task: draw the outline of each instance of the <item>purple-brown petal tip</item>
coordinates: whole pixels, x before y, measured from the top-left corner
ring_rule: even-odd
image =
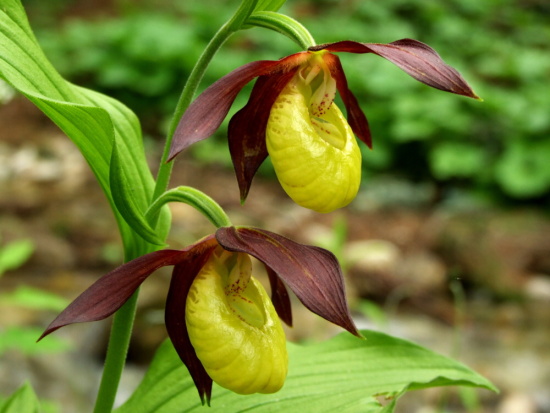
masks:
[[[69,324],[101,320],[111,315],[121,307],[148,276],[160,267],[176,264],[183,254],[178,250],[161,250],[144,255],[121,266],[100,278],[79,296],[53,320],[40,337],[38,341],[56,330]]]
[[[429,46],[423,43],[413,39],[403,39],[390,43],[390,45],[399,48],[390,52],[390,57],[396,60],[388,59],[396,64],[417,80],[435,88],[468,97],[479,99],[468,84],[456,69],[446,64],[435,50]]]
[[[363,43],[352,41],[344,41],[316,46],[309,50],[327,50],[333,52],[366,53],[374,53],[392,62],[418,81],[435,88],[475,99],[479,99],[457,70],[445,63],[434,49],[423,43],[413,39],[401,39],[388,44],[372,43]]]

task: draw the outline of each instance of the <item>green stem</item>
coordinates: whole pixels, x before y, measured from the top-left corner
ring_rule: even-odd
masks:
[[[169,128],[165,145],[157,177],[153,200],[157,199],[168,188],[173,162],[167,162],[174,133],[181,117],[189,105],[196,91],[209,63],[217,51],[222,45],[234,32],[224,25],[216,34],[212,39],[198,61],[190,75],[181,95],[175,111]]]
[[[246,21],[247,26],[253,26],[265,28],[278,32],[286,36],[292,40],[305,50],[316,45],[315,41],[307,29],[300,23],[296,20],[280,13],[269,11],[260,11],[252,14]]]
[[[168,188],[173,162],[167,163],[173,136],[179,121],[190,104],[209,64],[216,53],[229,37],[234,33],[239,30],[253,10],[256,4],[257,0],[246,0],[242,2],[240,7],[230,20],[224,24],[211,40],[195,65],[185,85],[176,107],[174,114],[171,120],[159,169],[155,188],[153,196],[153,201],[157,199]]]
[[[191,206],[206,217],[216,228],[232,226],[231,221],[221,206],[208,196],[202,192],[194,188],[185,186],[181,186],[169,190],[165,192],[153,202],[145,214],[145,217],[150,223],[155,221],[163,206],[170,202],[177,202],[184,203]]]
[[[136,309],[139,289],[132,296],[116,313],[113,320],[102,377],[94,409],[94,413],[100,413],[111,412],[114,404],[117,391],[120,380],[124,367],[131,336]]]
[[[255,8],[257,0],[243,0],[239,8],[232,18],[220,28],[209,43],[194,67],[183,90],[175,110],[169,129],[153,195],[152,202],[161,196],[167,189],[173,164],[167,162],[173,135],[181,117],[189,105],[208,66],[216,52],[231,35],[240,29],[244,22]],[[104,413],[112,411],[120,380],[125,363],[130,341],[137,305],[138,290],[132,296],[115,314],[112,325],[103,372],[94,410],[94,413]],[[139,246],[134,243],[136,238],[128,234],[122,234],[126,252],[132,251],[142,253],[124,257],[128,260],[159,248],[148,244]],[[218,224],[230,224],[228,219],[224,218],[224,214],[212,213]]]

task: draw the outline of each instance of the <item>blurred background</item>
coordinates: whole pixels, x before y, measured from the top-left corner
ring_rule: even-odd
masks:
[[[241,207],[225,138],[227,120],[214,137],[194,146],[176,160],[172,185],[193,185],[215,198],[227,211],[235,224],[260,226],[303,242],[331,248],[345,268],[351,305],[360,326],[406,338],[457,359],[490,379],[501,389],[500,394],[466,389],[438,389],[409,393],[401,403],[400,412],[468,412],[537,413],[550,412],[550,43],[550,4],[545,0],[454,0],[438,1],[416,0],[291,0],[280,10],[304,23],[318,43],[346,40],[386,43],[409,36],[429,44],[465,76],[484,103],[448,94],[421,85],[385,60],[373,55],[340,55],[349,83],[369,119],[374,139],[374,151],[363,146],[363,183],[359,196],[347,209],[323,216],[294,205],[283,192],[268,161],[262,166],[245,205]],[[4,397],[29,380],[50,412],[88,411],[95,397],[110,321],[66,328],[38,345],[33,343],[57,312],[100,276],[120,264],[122,255],[114,219],[88,167],[72,143],[41,113],[2,82],[0,98],[0,397]],[[188,74],[209,39],[237,6],[235,1],[145,0],[24,0],[24,4],[39,41],[55,67],[70,81],[108,94],[127,104],[141,118],[147,151],[153,170],[160,157],[166,125]],[[161,271],[144,285],[120,401],[137,385],[156,347],[165,336],[162,311],[170,273]],[[231,70],[252,60],[275,59],[299,51],[291,41],[275,32],[253,29],[234,35],[215,58],[203,82],[202,89]],[[174,205],[170,246],[179,248],[213,231],[209,224],[189,207]],[[339,332],[295,303],[296,323],[287,333],[295,341],[320,340]],[[250,86],[240,94],[231,114],[245,104]]]

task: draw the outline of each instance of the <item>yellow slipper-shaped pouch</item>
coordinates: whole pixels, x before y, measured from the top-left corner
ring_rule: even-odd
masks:
[[[353,133],[347,121],[335,103],[325,101],[328,108],[312,113],[308,95],[297,81],[291,81],[285,88],[272,106],[266,132],[267,148],[279,181],[287,194],[299,205],[320,212],[326,213],[345,206],[352,201],[358,192],[361,175],[361,154]]]
[[[288,360],[285,335],[281,323],[271,302],[264,288],[251,274],[251,260],[247,254],[230,252],[217,248],[195,279],[190,289],[186,304],[186,323],[190,339],[198,357],[210,377],[221,386],[240,394],[271,393],[278,391],[283,385],[287,374]]]

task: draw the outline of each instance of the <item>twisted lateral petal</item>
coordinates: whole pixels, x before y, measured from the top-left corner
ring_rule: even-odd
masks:
[[[270,283],[271,293],[271,300],[280,319],[288,325],[292,327],[292,314],[290,298],[287,289],[283,282],[269,266],[265,265],[265,267]]]
[[[349,125],[356,136],[370,148],[372,149],[372,137],[366,116],[360,107],[358,101],[349,88],[345,74],[339,58],[335,55],[328,53],[323,57],[329,68],[332,76],[336,81],[338,91],[346,108]]]
[[[267,147],[277,176],[286,193],[299,205],[320,212],[330,212],[346,205],[354,199],[359,188],[361,173],[361,154],[351,128],[338,108],[334,103],[317,117],[310,116],[306,99],[303,93],[291,81],[278,97],[272,108],[266,131]]]
[[[212,135],[220,125],[227,114],[235,98],[242,88],[254,78],[263,75],[286,71],[297,65],[308,56],[308,52],[301,52],[286,57],[277,61],[257,61],[246,64],[234,70],[211,85],[188,107],[177,126],[170,149],[169,160],[173,159],[179,152],[191,145]]]
[[[190,341],[185,321],[185,309],[188,293],[194,280],[218,244],[214,236],[210,236],[189,248],[184,261],[174,267],[165,308],[165,322],[167,331],[171,341],[181,360],[187,367],[196,387],[202,402],[210,403],[212,384],[212,380],[200,362]]]
[[[240,394],[271,393],[278,391],[283,385],[286,377],[288,360],[285,336],[280,322],[268,296],[259,282],[251,276],[251,259],[245,254],[231,253],[218,248],[194,280],[187,299],[185,318],[190,340],[200,361],[211,378],[221,386]]]
[[[246,199],[254,176],[258,168],[268,155],[265,138],[265,132],[271,108],[277,97],[297,70],[297,66],[286,72],[274,74],[269,76],[260,76],[253,88],[250,98],[245,107],[235,114],[230,121],[228,131],[228,143],[240,191],[241,203]]]
[[[244,252],[257,258],[274,271],[296,295],[309,310],[356,335],[361,336],[355,326],[348,309],[342,272],[335,256],[330,252],[321,248],[300,244],[282,236],[268,231],[255,228],[235,227],[219,228],[215,235],[219,243],[226,249],[232,251]]]
[[[53,320],[38,340],[58,329],[69,324],[101,320],[111,315],[121,307],[130,297],[146,278],[159,268],[175,264],[181,261],[186,252],[177,250],[163,250],[150,253],[133,260],[121,266],[100,278],[79,296]]]
[[[456,70],[444,62],[435,50],[423,43],[412,39],[401,39],[388,44],[370,43],[362,43],[351,41],[343,41],[311,47],[310,51],[327,50],[333,52],[366,53],[374,53],[390,61],[395,64],[415,79],[432,87],[453,93],[479,99],[468,84]]]

